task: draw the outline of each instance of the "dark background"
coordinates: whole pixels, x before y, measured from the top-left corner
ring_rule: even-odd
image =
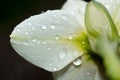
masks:
[[[11,33],[14,27],[22,21],[31,16],[36,14],[40,14],[43,11],[51,10],[56,9],[62,8],[61,7],[66,0],[0,0],[0,80],[53,80],[51,73],[46,71],[31,64],[26,61],[15,52],[11,46],[9,40],[9,36]]]

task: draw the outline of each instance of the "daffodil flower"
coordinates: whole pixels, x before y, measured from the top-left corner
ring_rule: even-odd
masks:
[[[15,51],[25,59],[31,63],[35,65],[48,71],[53,72],[54,78],[56,80],[103,80],[102,74],[100,74],[100,72],[96,63],[92,56],[89,54],[92,49],[94,51],[96,43],[92,45],[90,45],[89,44],[89,40],[91,44],[91,43],[89,35],[87,35],[89,24],[93,26],[96,30],[96,26],[95,22],[96,19],[100,18],[100,23],[103,23],[105,24],[97,24],[99,25],[97,26],[106,24],[107,25],[111,25],[112,19],[114,20],[114,24],[115,22],[118,30],[119,28],[119,17],[115,17],[119,15],[119,5],[116,5],[119,1],[116,3],[117,0],[110,0],[112,1],[106,0],[107,1],[101,0],[95,0],[103,4],[108,10],[110,14],[110,15],[106,17],[106,16],[101,15],[102,13],[104,14],[106,10],[102,12],[95,5],[90,3],[87,6],[87,2],[85,2],[81,0],[67,0],[67,1],[60,10],[50,10],[44,13],[37,15],[35,15],[25,20],[15,27],[11,35],[10,34],[11,39],[10,41]],[[94,12],[99,13],[95,19],[91,18],[94,17]],[[107,20],[107,23],[104,22],[104,19]],[[89,20],[87,22],[87,15]],[[104,29],[103,27],[99,29]],[[110,31],[105,31],[108,33]],[[94,42],[96,40],[93,40],[93,44]],[[91,22],[89,23],[90,18]],[[86,29],[86,25],[87,27],[87,32]],[[112,16],[112,18],[108,17]],[[98,50],[96,51],[95,49],[96,53]],[[111,26],[110,29],[112,28]],[[99,30],[98,31],[100,34]],[[112,34],[114,33],[109,33]]]

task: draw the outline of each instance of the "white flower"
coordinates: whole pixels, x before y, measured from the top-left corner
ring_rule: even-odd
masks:
[[[89,47],[88,39],[87,39],[85,26],[84,17],[86,5],[87,3],[81,0],[68,0],[63,6],[61,10],[53,10],[37,15],[31,17],[27,19],[15,27],[15,28],[10,36],[11,38],[11,43],[16,52],[28,61],[33,64],[48,71],[53,72],[53,74],[56,80],[102,80],[98,70],[98,68],[88,53]],[[119,17],[115,16],[120,14],[118,14],[119,11],[119,7],[117,7],[113,0],[110,3],[109,0],[104,1],[100,0],[96,0],[103,3],[107,8],[115,22],[115,23],[119,24],[118,21]],[[110,9],[113,8],[113,4],[115,5],[114,9]],[[111,10],[113,10],[118,13],[113,13],[113,11]],[[116,7],[118,10],[114,10],[116,9]]]

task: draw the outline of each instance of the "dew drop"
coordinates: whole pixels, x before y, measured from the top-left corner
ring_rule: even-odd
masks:
[[[43,30],[47,29],[47,26],[46,25],[42,25],[41,28]]]
[[[55,25],[50,25],[51,30],[52,29],[55,29]]]
[[[30,27],[32,25],[30,21],[28,24]]]
[[[59,37],[57,36],[55,36],[55,40],[59,40]]]
[[[54,14],[53,16],[56,17],[58,16]]]
[[[29,33],[27,32],[25,32],[25,35],[29,35]]]
[[[40,41],[35,42],[38,44],[40,44]]]
[[[68,17],[66,16],[62,16],[61,19],[64,20],[68,20]]]
[[[44,41],[43,44],[44,45],[48,44]]]
[[[33,43],[37,42],[37,39],[32,39],[32,41]]]
[[[78,66],[82,64],[82,60],[78,59],[76,60],[72,63],[76,66]]]
[[[70,13],[73,15],[75,15],[75,12],[71,11]]]
[[[26,46],[29,44],[25,42],[21,43]]]
[[[20,32],[20,30],[18,29],[15,31]]]
[[[58,58],[61,60],[65,58],[66,54],[66,52],[64,51],[60,51],[58,55]]]
[[[54,64],[52,62],[48,64],[48,66],[52,66]]]
[[[73,36],[72,35],[68,35],[68,39],[71,40],[72,40]]]
[[[57,68],[55,67],[52,69],[55,71],[57,71]]]
[[[10,40],[12,43],[16,43],[16,41],[12,39]]]
[[[89,72],[85,74],[89,76],[91,74]]]

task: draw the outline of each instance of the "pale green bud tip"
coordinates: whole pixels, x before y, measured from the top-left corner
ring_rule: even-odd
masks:
[[[91,46],[93,49],[93,51],[96,43],[96,39],[100,38],[101,37],[108,37],[108,38],[113,40],[117,38],[118,38],[118,34],[115,26],[110,15],[105,7],[101,4],[95,1],[91,1],[90,4],[89,2],[86,8],[85,19],[86,26],[88,35]]]
[[[119,42],[118,41],[119,39],[117,30],[115,25],[109,13],[105,7],[100,3],[97,2],[93,0],[89,3],[88,4],[86,8],[85,19],[86,26],[88,35],[88,40],[89,38],[90,45],[93,50],[94,51],[99,55],[100,55],[103,60],[104,65],[106,69],[107,75],[108,73],[109,77],[111,77],[112,80],[120,80],[119,74],[120,76],[120,72],[119,65],[120,67],[120,62],[119,58],[117,54],[118,54],[118,51],[117,50],[119,46],[118,45]]]

